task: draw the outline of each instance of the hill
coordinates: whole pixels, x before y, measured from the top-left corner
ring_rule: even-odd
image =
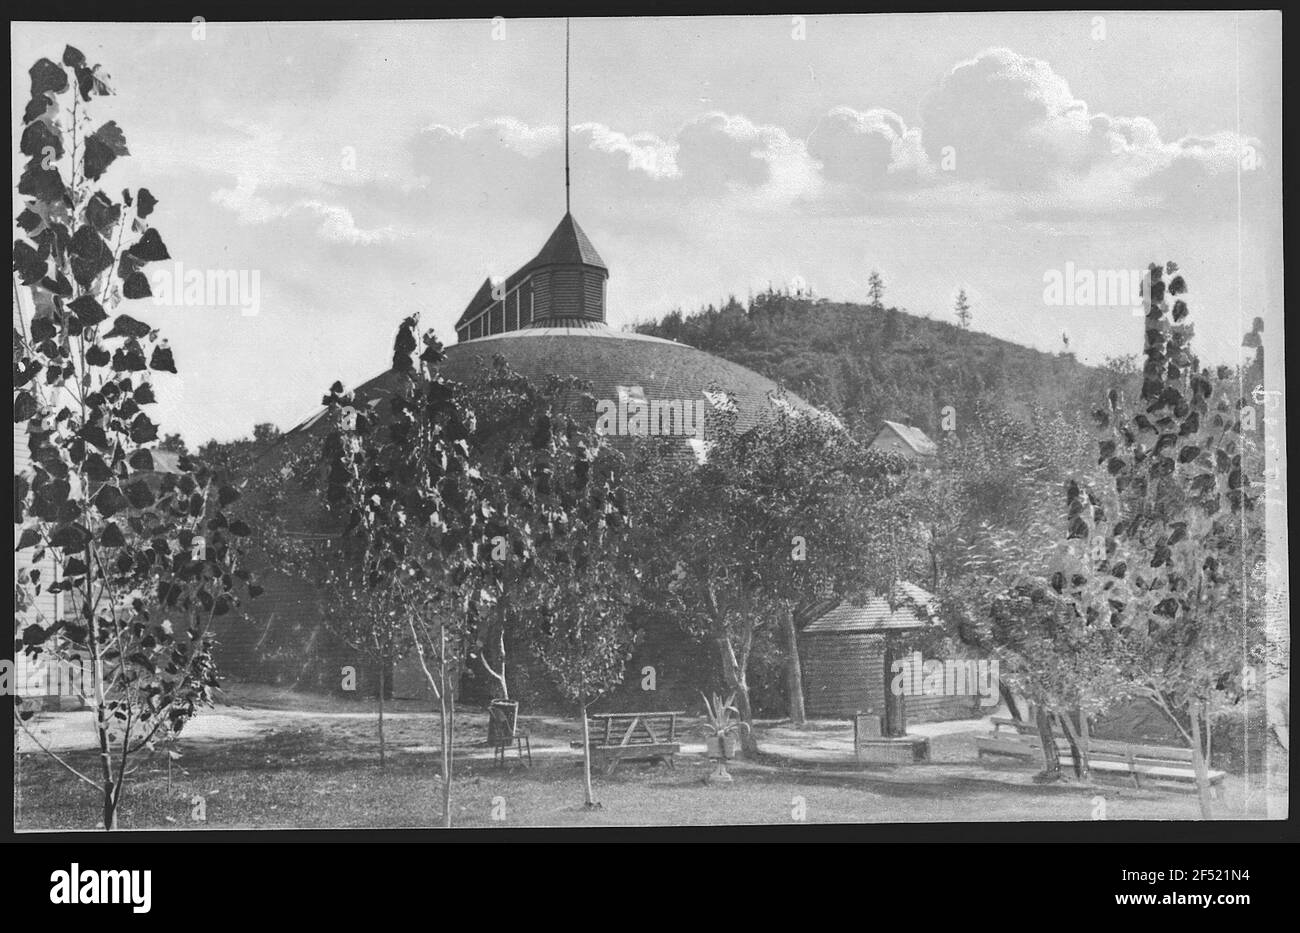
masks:
[[[752,298],[747,307],[733,297],[720,307],[711,306],[686,315],[677,309],[658,321],[637,324],[637,332],[682,342],[748,367],[836,414],[857,430],[874,431],[884,419],[910,422],[937,438],[944,407],[951,406],[961,415],[977,402],[991,404],[1014,414],[1027,415],[1031,406],[1085,416],[1097,407],[1118,375],[1114,369],[1084,366],[1068,354],[1052,355],[941,321],[924,319],[897,309],[815,299],[769,291]]]

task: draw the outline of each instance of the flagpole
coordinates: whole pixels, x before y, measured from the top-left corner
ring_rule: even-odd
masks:
[[[570,56],[569,19],[566,17],[565,28],[565,122],[563,131],[564,135],[565,161],[565,183],[566,215],[570,213],[570,144],[569,140],[570,132],[570,92],[569,88]]]

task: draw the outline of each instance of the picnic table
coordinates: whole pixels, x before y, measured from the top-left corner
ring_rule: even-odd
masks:
[[[676,740],[676,719],[686,713],[677,711],[662,712],[601,713],[588,715],[589,747],[594,761],[599,761],[605,768],[605,774],[612,774],[621,760],[645,760],[664,761],[670,768],[675,768],[673,756],[681,750]],[[582,749],[581,741],[572,743],[572,747]]]

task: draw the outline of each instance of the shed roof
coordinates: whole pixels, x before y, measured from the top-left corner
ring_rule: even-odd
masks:
[[[816,634],[868,632],[922,628],[935,623],[935,599],[930,593],[911,583],[899,582],[893,589],[893,607],[883,595],[876,595],[859,604],[841,603],[810,624],[803,630],[804,634]]]
[[[877,439],[887,431],[892,431],[900,437],[907,446],[920,456],[936,456],[938,452],[937,446],[921,429],[894,421],[884,420],[882,429],[877,435]]]

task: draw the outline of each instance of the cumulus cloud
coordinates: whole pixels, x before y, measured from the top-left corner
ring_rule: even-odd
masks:
[[[815,129],[808,142],[809,153],[821,163],[824,178],[833,184],[854,186],[866,189],[912,184],[932,173],[932,166],[922,144],[920,130],[908,127],[902,117],[890,110],[877,107],[863,112],[844,105],[831,110]]]
[[[1150,118],[1094,113],[1047,62],[995,47],[954,65],[920,103],[920,124],[912,125],[892,109],[837,106],[821,116],[805,140],[781,126],[755,121],[743,114],[711,111],[692,118],[668,137],[590,122],[573,127],[575,177],[587,197],[598,203],[621,202],[643,208],[685,199],[724,203],[739,209],[828,211],[847,214],[894,214],[911,208],[925,213],[994,210],[997,214],[1037,217],[1166,210],[1187,212],[1199,217],[1236,208],[1236,166],[1257,140],[1228,131],[1167,141]],[[411,146],[417,171],[427,185],[438,185],[438,202],[492,211],[538,211],[553,203],[561,156],[560,128],[504,116],[457,128],[435,124],[418,133]],[[254,214],[261,206],[250,201],[243,210]]]
[[[998,47],[956,64],[921,105],[924,152],[933,163],[947,156],[952,176],[1026,194],[1026,200],[1051,208],[1086,211],[1140,209],[1162,205],[1200,211],[1216,209],[1219,199],[1235,197],[1235,170],[1244,152],[1259,141],[1231,132],[1164,142],[1157,126],[1147,117],[1118,117],[1091,111],[1086,102],[1073,96],[1067,81],[1045,62]]]
[[[751,206],[787,207],[797,202],[814,200],[821,193],[822,181],[816,162],[810,155],[804,141],[793,137],[782,127],[756,123],[743,116],[714,111],[705,114],[688,123],[678,134],[679,151],[678,158],[684,184],[694,192],[714,195],[727,194]]]

